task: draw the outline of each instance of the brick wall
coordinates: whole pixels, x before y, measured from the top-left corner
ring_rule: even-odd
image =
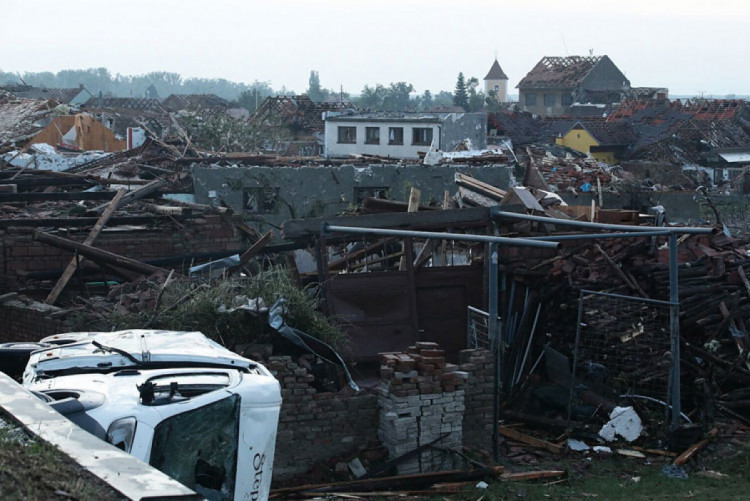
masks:
[[[278,356],[269,358],[267,367],[279,381],[281,386],[282,400],[273,470],[274,481],[283,481],[311,470],[316,463],[335,457],[349,455],[377,442],[377,432],[378,412],[376,395],[364,392],[353,395],[346,389],[338,393],[317,391],[313,386],[315,378],[306,367],[286,356]]]
[[[22,341],[37,341],[44,337],[51,335],[69,331],[64,316],[67,312],[60,308],[31,300],[15,293],[11,293],[0,296],[0,343]]]
[[[243,244],[238,230],[219,215],[208,215],[185,221],[179,226],[175,223],[140,230],[116,231],[102,231],[94,245],[99,248],[137,260],[145,260],[199,253],[206,253],[240,249]],[[13,228],[0,233],[0,292],[15,290],[27,284],[26,272],[61,271],[74,255],[69,252],[34,241],[31,229]],[[77,241],[82,242],[88,233],[88,229],[68,232],[59,231],[55,234]]]
[[[486,448],[487,444],[491,442],[494,412],[493,403],[494,379],[494,366],[492,352],[485,350],[466,349],[459,353],[459,369],[468,374],[465,387],[465,403],[466,411],[463,418],[463,441],[464,445],[475,448]]]

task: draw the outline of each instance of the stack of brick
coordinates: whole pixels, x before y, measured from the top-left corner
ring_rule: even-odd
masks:
[[[308,370],[306,362],[307,356],[296,362],[289,356],[270,357],[266,366],[281,384],[282,399],[273,471],[275,480],[288,479],[311,470],[315,464],[332,458],[351,455],[377,442],[377,421],[378,417],[377,396],[371,393],[350,394],[348,387],[337,393],[318,391],[313,385],[315,378]]]
[[[460,370],[466,372],[469,376],[465,389],[465,398],[466,412],[463,419],[464,443],[469,446],[480,448],[491,442],[494,414],[493,402],[494,380],[494,366],[492,354],[489,350],[473,349],[466,349],[459,353]]]
[[[444,352],[436,343],[418,342],[415,346],[409,347],[407,353],[381,354],[381,382],[379,388],[380,423],[379,436],[391,458],[401,456],[421,446],[435,442],[435,446],[446,449],[461,449],[462,443],[465,386],[469,374],[458,370],[458,366],[445,362]],[[418,454],[397,466],[399,475],[454,468],[453,456],[428,447]]]

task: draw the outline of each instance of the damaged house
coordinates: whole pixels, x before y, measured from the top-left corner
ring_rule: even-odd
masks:
[[[352,103],[345,101],[330,101],[316,102],[304,95],[299,95],[267,97],[249,119],[251,125],[264,128],[270,132],[269,137],[273,152],[284,155],[317,156],[323,152],[324,117],[327,112],[340,112],[354,109]]]
[[[525,111],[544,116],[561,116],[574,102],[616,102],[622,99],[630,88],[630,82],[608,56],[592,56],[544,57],[537,64],[518,84],[519,94],[519,104]]]

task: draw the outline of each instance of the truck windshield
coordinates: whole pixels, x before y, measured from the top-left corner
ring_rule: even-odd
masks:
[[[212,501],[217,500],[232,500],[234,492],[239,430],[240,395],[234,395],[203,407],[174,416],[159,423],[155,429],[150,460],[151,465]]]

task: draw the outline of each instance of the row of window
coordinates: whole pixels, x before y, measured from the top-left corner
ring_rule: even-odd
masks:
[[[433,137],[433,128],[412,128],[412,145],[424,145],[428,146],[432,143]],[[338,126],[338,144],[355,144],[357,141],[357,127],[349,126]],[[388,127],[388,145],[404,145],[404,127]],[[380,145],[381,141],[380,127],[365,127],[365,144]]]
[[[544,107],[553,107],[557,105],[557,94],[544,94],[543,97]],[[525,96],[525,106],[536,106],[537,102],[537,94],[530,94],[526,93]],[[567,94],[560,94],[560,104],[563,106],[568,106],[573,104],[573,99],[571,95]]]

